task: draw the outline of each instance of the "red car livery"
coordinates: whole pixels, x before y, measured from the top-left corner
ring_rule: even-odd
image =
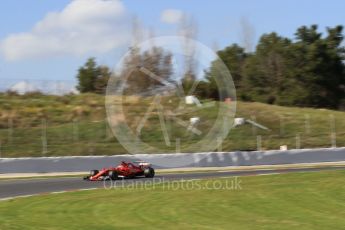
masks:
[[[155,173],[154,169],[153,169],[149,163],[145,162],[138,162],[138,164],[134,164],[130,162],[128,162],[122,161],[121,164],[116,167],[104,168],[101,170],[91,170],[89,176],[84,177],[84,180],[96,181],[101,180],[116,180],[120,178],[120,177],[125,178],[132,178],[140,176],[144,176],[148,178],[150,178],[154,177]]]

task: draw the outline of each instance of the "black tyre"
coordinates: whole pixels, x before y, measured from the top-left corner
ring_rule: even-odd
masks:
[[[155,174],[155,172],[153,168],[149,167],[149,168],[144,169],[144,176],[147,178],[153,178]]]
[[[97,170],[91,170],[90,172],[90,176],[94,176],[98,174],[100,172]]]
[[[118,173],[115,171],[109,171],[108,175],[109,177],[109,179],[113,180],[117,180],[118,178]]]

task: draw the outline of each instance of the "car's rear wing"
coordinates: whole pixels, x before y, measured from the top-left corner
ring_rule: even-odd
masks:
[[[136,162],[139,166],[150,167],[151,165],[151,163],[143,161],[134,161],[135,164]]]

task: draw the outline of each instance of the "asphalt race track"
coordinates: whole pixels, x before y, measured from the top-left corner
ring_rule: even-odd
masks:
[[[82,189],[103,188],[104,186],[104,182],[98,181],[99,182],[84,181],[78,177],[67,177],[63,178],[19,179],[0,180],[0,199],[13,198],[13,197],[49,193],[55,192],[70,191]],[[153,182],[157,182],[179,180],[186,180],[206,178],[229,177],[236,176],[255,175],[279,173],[302,172],[309,172],[325,170],[345,169],[345,167],[321,167],[319,168],[302,168],[274,170],[267,170],[235,171],[237,172],[232,171],[200,172],[172,174],[156,174],[155,178],[146,179],[148,178],[125,179],[123,183],[128,185],[136,181],[141,181],[152,180]]]

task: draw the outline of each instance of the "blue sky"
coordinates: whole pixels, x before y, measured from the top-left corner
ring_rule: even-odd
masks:
[[[198,40],[211,47],[217,44],[218,49],[233,43],[243,43],[241,28],[241,22],[245,21],[255,34],[253,39],[256,43],[260,35],[274,31],[284,36],[292,38],[296,28],[302,25],[318,24],[323,31],[326,26],[334,26],[340,24],[345,25],[345,1],[337,0],[288,0],[284,1],[268,0],[219,0],[215,1],[185,0],[144,0],[138,1],[132,0],[116,1],[108,10],[97,4],[97,0],[76,0],[80,3],[72,5],[70,0],[1,0],[0,5],[0,55],[0,82],[5,79],[33,79],[75,81],[75,77],[78,67],[82,65],[88,57],[95,56],[100,64],[114,65],[127,50],[130,37],[130,18],[135,14],[147,28],[153,28],[156,35],[175,35],[177,30],[177,24],[162,21],[162,12],[171,9],[193,16],[198,25]],[[90,5],[95,4],[94,9],[101,9],[105,11],[106,17],[100,17],[96,12],[84,15],[90,9],[78,10],[81,6]],[[99,21],[92,26],[92,30],[87,29],[79,30],[78,23],[89,22],[89,15],[91,19],[95,18]],[[103,39],[95,37],[97,33],[102,34]],[[47,13],[56,13],[47,19]],[[38,22],[44,22],[39,26],[33,29]],[[104,29],[97,29],[98,24],[103,28],[105,22]],[[114,42],[107,42],[114,37]],[[74,17],[74,11],[78,18]],[[75,34],[73,30],[78,30]],[[70,41],[70,36],[74,38]],[[87,46],[92,46],[91,50]]]

